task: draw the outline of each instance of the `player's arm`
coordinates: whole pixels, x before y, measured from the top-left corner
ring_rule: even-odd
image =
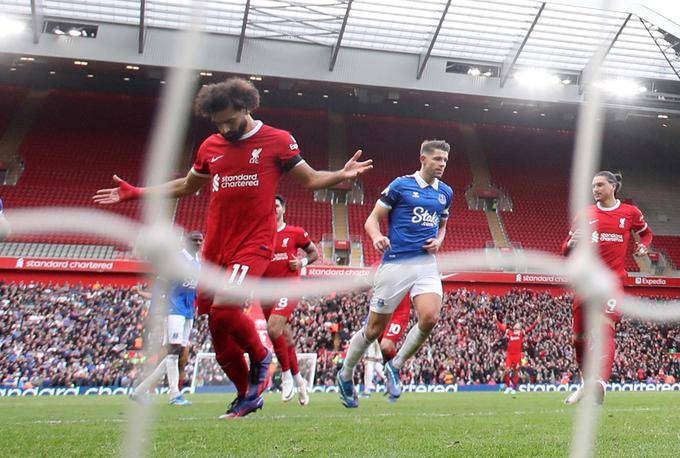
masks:
[[[306,257],[300,258],[296,258],[290,261],[289,262],[289,269],[292,271],[299,270],[304,267],[315,262],[319,258],[319,254],[318,249],[314,243],[310,241],[309,244],[302,248],[306,252]]]
[[[373,210],[366,220],[364,227],[366,232],[371,239],[375,249],[382,253],[390,249],[391,245],[389,238],[381,233],[380,222],[387,219],[391,210],[383,201],[383,196],[376,204]]]
[[[171,198],[178,198],[188,196],[194,194],[203,186],[209,182],[209,176],[199,176],[191,169],[184,178],[179,178],[156,186],[146,187],[137,187],[131,185],[116,175],[112,176],[117,185],[115,188],[107,188],[98,190],[93,197],[94,202],[103,205],[113,204],[130,200],[136,200],[149,193],[158,194],[164,197]]]
[[[632,227],[631,230],[636,241],[634,254],[637,256],[644,256],[648,254],[648,249],[651,245],[653,237],[652,231],[645,221],[644,217],[639,209],[636,208],[633,216],[635,222]]]
[[[144,291],[140,289],[136,286],[135,286],[131,288],[132,292],[147,300],[151,300],[152,296],[152,292]]]
[[[538,324],[540,320],[540,318],[539,318],[531,325],[526,329],[525,334],[527,334],[531,332],[535,329]]]
[[[305,162],[300,162],[289,171],[290,175],[297,181],[309,189],[316,190],[331,187],[347,179],[353,179],[372,169],[372,160],[359,162],[358,160],[363,152],[359,149],[341,170],[333,171],[318,171],[314,169]]]
[[[494,319],[497,327],[501,332],[505,332],[507,330],[507,326],[505,325],[499,320],[498,319],[497,315],[494,314]]]
[[[432,239],[426,239],[426,244],[422,247],[430,254],[436,254],[440,248],[442,244],[446,234],[446,227],[447,219],[441,219],[439,223],[439,227],[438,232],[436,238]]]

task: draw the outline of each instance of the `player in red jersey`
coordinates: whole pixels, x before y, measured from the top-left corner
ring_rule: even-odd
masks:
[[[380,347],[383,358],[383,363],[386,363],[394,358],[397,352],[397,345],[401,339],[405,331],[408,327],[411,311],[411,298],[407,295],[402,300],[396,309],[380,340]]]
[[[260,278],[267,268],[273,253],[272,245],[276,231],[274,200],[282,175],[287,172],[308,189],[321,189],[358,176],[372,168],[372,161],[357,162],[362,153],[358,150],[340,171],[315,171],[302,159],[297,142],[288,132],[266,125],[252,118],[252,112],[258,108],[260,99],[258,90],[248,81],[235,77],[221,83],[206,85],[199,92],[195,100],[196,113],[211,120],[220,132],[208,137],[199,148],[193,166],[186,176],[154,187],[144,188],[135,187],[114,175],[117,187],[98,190],[93,198],[98,204],[110,204],[142,197],[146,193],[158,193],[169,198],[190,196],[209,183],[211,194],[207,217],[207,227],[203,253],[204,259],[225,269],[225,290],[243,282],[245,278]],[[237,387],[237,397],[223,417],[240,417],[260,408],[263,404],[262,394],[269,382],[267,374],[273,356],[262,344],[251,320],[244,315],[239,304],[219,293],[214,296],[199,293],[198,314],[209,314],[209,326],[218,363]],[[243,353],[248,353],[251,365],[249,370]]]
[[[535,328],[540,320],[540,315],[538,319],[524,331],[519,322],[514,325],[512,329],[509,328],[495,317],[496,324],[498,328],[504,335],[508,342],[507,347],[507,352],[503,377],[506,388],[503,394],[515,394],[519,381],[519,373],[521,361],[524,356],[523,349],[525,336]],[[512,384],[510,374],[512,371]]]
[[[282,399],[286,402],[291,400],[294,394],[294,386],[298,389],[299,401],[302,406],[309,404],[309,399],[305,379],[300,375],[295,346],[291,330],[287,323],[298,304],[298,298],[288,297],[281,297],[276,303],[263,305],[263,311],[267,320],[267,330],[282,370]],[[277,231],[274,246],[274,255],[263,277],[268,278],[286,278],[299,281],[302,268],[316,261],[319,256],[317,248],[303,228],[289,225],[284,221],[286,206],[285,198],[279,194],[275,200]],[[306,253],[306,257],[298,257],[298,252],[301,248]]]
[[[633,205],[622,203],[617,197],[622,185],[622,176],[605,170],[596,174],[592,182],[592,192],[596,203],[577,216],[567,237],[562,246],[562,252],[566,255],[579,243],[592,243],[597,245],[597,251],[603,262],[620,280],[617,296],[608,299],[604,309],[606,325],[604,330],[606,354],[601,357],[603,365],[601,369],[602,378],[598,382],[597,399],[599,403],[603,402],[607,382],[611,374],[616,348],[615,344],[616,326],[622,317],[616,308],[623,295],[623,282],[627,274],[624,267],[627,250],[632,234],[636,239],[634,254],[638,256],[646,255],[653,236],[639,208]],[[585,333],[586,329],[586,314],[581,298],[575,297],[573,305],[573,322],[574,344],[577,363],[582,371],[584,352],[588,344]],[[565,399],[565,404],[575,404],[582,399],[584,390],[580,389]],[[581,234],[578,228],[580,218],[587,218],[590,234]]]

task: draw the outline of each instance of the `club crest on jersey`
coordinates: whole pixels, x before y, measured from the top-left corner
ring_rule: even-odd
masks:
[[[445,195],[440,193],[438,196],[438,200],[440,204],[445,205],[446,203],[446,199]]]
[[[288,246],[289,238],[290,237],[287,237],[282,240],[282,247],[285,248]]]
[[[625,228],[626,218],[624,217],[625,218],[620,218],[619,223],[619,228]]]
[[[261,152],[262,152],[262,148],[256,148],[252,150],[251,155],[250,164],[259,164],[259,160]]]
[[[413,190],[412,195],[414,198],[419,198],[420,196],[419,197],[419,192],[415,191],[414,192]]]

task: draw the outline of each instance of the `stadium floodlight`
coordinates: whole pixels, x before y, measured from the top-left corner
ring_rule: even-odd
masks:
[[[604,90],[607,94],[622,97],[632,97],[647,91],[647,87],[640,83],[633,80],[621,78],[617,78],[604,81],[605,82],[597,82],[593,85]]]
[[[467,74],[471,76],[480,76],[481,74],[481,72],[479,68],[475,67],[471,67],[468,71]]]
[[[12,18],[6,17],[0,17],[0,36],[4,36],[15,35],[23,32],[26,27],[24,22]]]
[[[78,29],[74,28],[72,28],[68,31],[68,35],[74,37],[78,37],[82,35],[82,31]]]
[[[664,114],[658,114],[657,117],[659,119],[668,119],[668,115]]]
[[[514,77],[520,84],[533,87],[544,87],[560,83],[560,79],[558,76],[541,69],[529,69],[527,70],[519,71],[514,74]]]

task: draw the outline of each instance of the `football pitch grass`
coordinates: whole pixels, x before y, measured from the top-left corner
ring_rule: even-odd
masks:
[[[388,457],[403,456],[537,457],[568,456],[575,408],[562,405],[564,393],[519,394],[515,396],[492,393],[418,394],[406,392],[397,403],[390,403],[380,394],[362,400],[359,409],[344,409],[336,394],[312,394],[310,406],[300,407],[296,399],[284,405],[278,394],[267,395],[265,409],[242,419],[216,420],[233,396],[210,394],[188,396],[195,404],[185,407],[168,406],[164,395],[157,399],[157,421],[147,449],[148,455],[165,458],[176,456],[251,456],[255,457],[296,456]],[[102,397],[72,396],[66,397],[0,398],[0,456],[14,457],[119,456],[130,400],[123,396]],[[618,392],[608,394],[602,413],[596,456],[627,457],[680,457],[680,392],[651,393]]]

